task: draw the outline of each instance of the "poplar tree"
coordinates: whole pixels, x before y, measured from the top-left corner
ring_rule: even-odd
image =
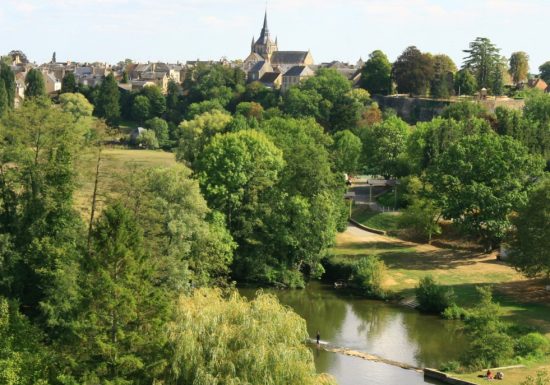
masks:
[[[120,94],[117,83],[112,73],[111,73],[103,81],[99,89],[99,93],[96,107],[96,111],[99,116],[104,118],[111,125],[116,125],[119,121],[121,112],[120,103]]]
[[[0,64],[0,80],[3,80],[5,88],[7,95],[8,106],[13,109],[14,104],[16,87],[15,76],[13,72],[7,64],[2,61]]]
[[[25,81],[26,86],[25,91],[25,98],[31,98],[43,96],[46,94],[44,79],[44,77],[40,71],[36,69],[30,69],[26,76]]]

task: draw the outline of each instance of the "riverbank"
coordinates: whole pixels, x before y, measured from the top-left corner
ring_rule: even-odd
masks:
[[[432,275],[440,284],[448,286],[454,290],[459,305],[467,307],[472,306],[477,298],[475,286],[485,284],[492,285],[495,291],[495,299],[501,303],[506,319],[535,327],[550,337],[550,293],[541,292],[542,282],[528,280],[508,265],[497,260],[495,253],[487,254],[465,250],[444,249],[431,245],[414,243],[387,236],[367,232],[350,225],[346,231],[338,235],[336,246],[329,260],[332,265],[339,266],[344,269],[362,257],[369,255],[377,255],[384,261],[388,269],[386,278],[383,284],[385,289],[405,298],[414,296],[414,290],[420,279],[427,275]],[[524,295],[528,292],[535,293],[539,296]]]

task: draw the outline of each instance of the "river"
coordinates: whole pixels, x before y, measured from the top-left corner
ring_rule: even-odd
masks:
[[[419,367],[436,367],[445,362],[457,359],[463,351],[465,342],[459,330],[459,324],[452,321],[445,321],[437,317],[424,315],[414,310],[382,302],[357,298],[316,282],[311,282],[305,290],[272,291],[282,303],[290,307],[306,320],[308,331],[313,339],[318,330],[322,340],[332,345],[375,355],[387,359]],[[334,376],[340,385],[413,385],[431,383],[425,381],[421,373],[378,362],[373,362],[313,348],[317,372],[325,372]],[[242,294],[249,298],[254,296],[255,290],[247,288],[240,290]]]

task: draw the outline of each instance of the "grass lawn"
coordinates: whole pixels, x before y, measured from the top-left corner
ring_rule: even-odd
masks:
[[[356,205],[352,211],[352,218],[362,224],[372,228],[386,231],[391,233],[400,230],[399,219],[399,212],[376,212],[371,210],[365,205]]]
[[[538,371],[546,371],[550,374],[550,365],[548,362],[543,364],[534,364],[528,365],[524,368],[520,368],[506,369],[501,370],[504,374],[504,380],[492,381],[499,384],[508,385],[518,385],[525,380],[527,376],[531,376],[535,378]],[[459,375],[452,375],[455,377],[472,382],[478,384],[486,384],[489,382],[486,379],[477,377],[478,375],[483,373],[481,371],[475,373]]]
[[[477,298],[475,287],[481,284],[490,284],[494,286],[496,299],[501,303],[506,318],[524,324],[532,325],[550,336],[550,293],[540,293],[540,284],[537,291],[542,297],[537,300],[528,300],[522,291],[531,283],[508,265],[496,260],[495,254],[483,254],[460,250],[444,249],[429,245],[412,243],[389,237],[365,232],[353,227],[339,235],[332,259],[336,263],[351,263],[361,257],[374,254],[383,259],[389,269],[384,284],[386,289],[404,297],[413,296],[415,288],[421,278],[430,274],[441,284],[452,287],[457,297],[458,305],[471,306]]]
[[[105,148],[102,152],[102,157],[100,171],[100,181],[98,186],[98,190],[101,204],[107,197],[117,193],[117,180],[122,176],[140,169],[162,166],[171,166],[176,163],[174,154],[169,152],[118,148]],[[86,219],[89,215],[95,178],[96,154],[88,153],[81,156],[82,168],[84,171],[80,177],[80,187],[75,196],[75,204],[78,210],[83,214]]]

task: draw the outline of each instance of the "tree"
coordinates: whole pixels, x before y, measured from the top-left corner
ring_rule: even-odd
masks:
[[[199,155],[197,169],[202,191],[211,207],[224,213],[228,220],[229,229],[235,229],[235,218],[243,207],[256,201],[261,193],[274,185],[284,165],[281,151],[262,133],[251,130],[215,136]]]
[[[25,98],[31,98],[43,96],[46,94],[44,78],[41,72],[37,69],[33,69],[35,68],[29,70],[25,78]]]
[[[334,136],[334,143],[333,156],[336,169],[341,172],[354,173],[359,170],[359,159],[361,154],[362,146],[361,139],[348,130],[347,130],[337,132]]]
[[[516,52],[512,53],[509,61],[510,69],[509,71],[513,81],[516,84],[526,81],[528,76],[529,70],[529,56],[525,52],[519,51],[521,52]]]
[[[495,76],[501,71],[498,67],[501,60],[500,53],[499,55],[500,50],[487,38],[479,37],[469,44],[469,49],[462,51],[469,55],[464,59],[463,69],[469,69],[476,79],[477,85],[480,88],[492,89],[494,84]]]
[[[134,99],[132,104],[131,111],[132,118],[137,122],[142,123],[146,120],[150,118],[151,112],[150,114],[151,107],[149,99],[145,96],[141,95],[137,95]]]
[[[514,266],[529,277],[544,276],[548,278],[550,273],[550,179],[547,177],[540,181],[529,195],[527,204],[519,210],[518,215],[512,220],[515,228],[512,244],[512,257],[511,261]]]
[[[435,204],[433,200],[419,196],[414,198],[404,211],[400,218],[400,222],[403,226],[403,227],[412,229],[416,234],[424,239],[430,244],[433,236],[441,233],[441,228],[438,222],[441,216],[441,211]]]
[[[153,117],[161,117],[166,110],[166,100],[161,90],[158,86],[152,85],[154,86],[148,86],[144,87],[141,94],[148,98],[150,105],[150,115]]]
[[[544,80],[547,84],[550,84],[550,61],[548,61],[544,63],[539,67],[540,74],[540,78]]]
[[[424,312],[437,314],[441,314],[446,308],[454,304],[455,299],[453,289],[439,285],[438,285],[435,280],[431,275],[425,275],[420,281],[415,290],[416,297],[419,303],[419,309]]]
[[[316,375],[311,352],[303,342],[308,338],[305,322],[292,311],[278,302],[275,296],[260,293],[253,301],[247,301],[234,292],[225,300],[220,291],[209,289],[202,289],[187,297],[180,298],[177,307],[174,322],[170,324],[169,333],[172,349],[172,375],[178,383],[193,384],[231,384],[246,383],[250,385],[262,385],[268,383],[274,385],[299,384],[304,385],[331,385],[336,383],[326,375]],[[211,333],[215,330],[224,332]]]
[[[105,77],[105,78],[101,84],[98,95],[96,106],[96,112],[99,116],[104,118],[111,125],[116,125],[120,118],[120,92],[116,81],[113,74],[111,73]]]
[[[163,147],[170,145],[169,136],[168,123],[162,118],[155,117],[155,118],[150,119],[145,122],[145,127],[153,131],[154,132],[160,146]]]
[[[227,126],[232,119],[229,114],[216,110],[210,112],[206,112],[198,116],[191,120],[181,122],[177,130],[176,136],[179,140],[176,157],[180,161],[184,161],[190,165],[193,165],[205,147],[216,134],[224,132]]]
[[[179,164],[168,168],[153,168],[139,173],[125,185],[126,206],[135,213],[136,219],[142,228],[147,229],[144,243],[146,247],[155,258],[162,274],[155,279],[165,283],[175,292],[186,291],[214,283],[224,284],[229,272],[229,267],[232,261],[235,244],[226,228],[223,216],[208,209],[206,202],[200,192],[198,181],[192,178],[191,170],[183,165]]]
[[[391,81],[391,73],[392,67],[386,55],[381,50],[374,50],[369,56],[369,58],[362,69],[362,75],[361,86],[370,92],[370,94],[377,94],[388,95],[391,91],[392,86]]]
[[[14,73],[8,65],[2,61],[0,64],[0,80],[3,80],[7,95],[8,104],[9,108],[13,108],[14,104],[16,88],[15,77]]]
[[[78,322],[75,326],[79,341],[76,358],[83,375],[95,383],[113,383],[117,384],[150,383],[164,372],[167,364],[161,353],[166,341],[164,326],[169,317],[168,304],[174,297],[164,290],[162,285],[154,281],[159,268],[144,250],[143,233],[131,212],[118,202],[105,209],[101,217],[95,226],[92,237],[93,251],[84,263],[84,272],[82,286],[84,299]]]
[[[0,77],[0,116],[2,116],[9,108],[8,93],[7,93],[4,81]]]
[[[529,155],[525,147],[511,137],[500,137],[491,133],[463,137],[453,144],[438,158],[434,167],[428,170],[428,179],[433,187],[433,197],[442,211],[444,218],[451,219],[463,227],[469,234],[480,237],[488,251],[498,246],[511,225],[509,217],[512,211],[526,202],[527,193],[531,186],[533,178],[539,176],[543,169],[543,163],[540,158]]]
[[[457,71],[457,67],[453,61],[449,56],[442,54],[433,56],[434,68],[434,77],[432,80],[430,87],[431,96],[438,98],[447,98],[452,95],[454,87],[454,75]]]
[[[433,59],[431,55],[423,53],[414,46],[406,48],[393,65],[392,75],[396,82],[397,86],[399,92],[416,95],[425,95],[429,88],[429,85],[434,75],[434,68]]]
[[[404,163],[403,155],[405,154],[407,139],[410,133],[410,129],[407,123],[399,118],[394,116],[365,130],[362,136],[363,144],[363,154],[366,165],[366,169],[373,175],[382,175],[388,179],[393,176],[402,176]]]
[[[154,131],[152,130],[145,130],[137,139],[136,141],[139,146],[146,149],[158,149],[159,147],[159,142]]]
[[[73,72],[66,72],[65,76],[63,77],[62,82],[61,93],[73,93],[77,92],[77,87],[76,80],[75,76]]]
[[[75,119],[75,121],[79,120],[80,118],[92,116],[93,109],[93,105],[85,98],[85,96],[79,93],[65,93],[59,96],[60,104],[64,112],[70,113]]]
[[[462,69],[457,72],[455,79],[454,85],[456,94],[460,96],[461,95],[473,95],[477,91],[478,87],[476,79],[472,73],[469,69]]]

